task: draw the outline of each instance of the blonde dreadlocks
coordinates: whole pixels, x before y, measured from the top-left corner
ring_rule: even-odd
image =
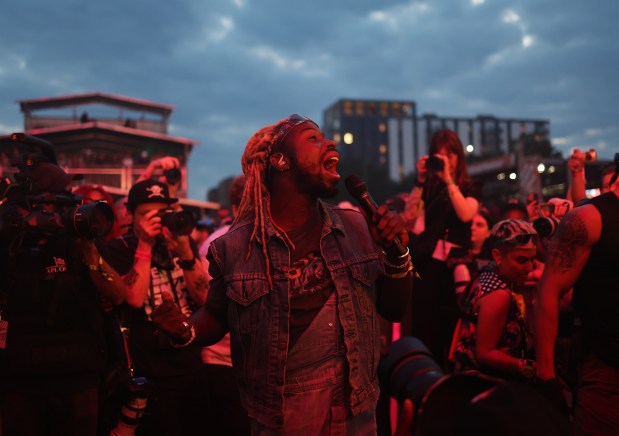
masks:
[[[275,124],[262,128],[251,137],[247,144],[241,160],[243,172],[246,178],[245,187],[235,222],[239,222],[246,217],[253,217],[254,222],[253,229],[249,242],[247,260],[250,256],[252,241],[259,237],[266,264],[266,272],[270,290],[273,286],[270,270],[270,262],[267,251],[265,226],[267,213],[270,217],[270,211],[265,209],[265,203],[269,208],[269,193],[267,185],[268,172],[270,168],[269,157],[274,153],[290,131],[296,126],[305,122],[314,122],[308,118],[294,114]],[[273,222],[273,226],[279,231],[288,245],[294,249],[294,245],[283,230]]]

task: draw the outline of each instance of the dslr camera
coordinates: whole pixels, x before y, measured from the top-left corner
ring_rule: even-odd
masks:
[[[166,170],[161,169],[157,170],[153,173],[153,178],[157,179],[161,176],[165,176],[165,182],[169,185],[175,185],[179,183],[181,179],[181,172],[179,168],[174,167]]]
[[[22,134],[12,134],[11,139],[20,147],[29,149],[19,161],[10,164],[18,169],[13,181],[7,177],[0,182],[0,240],[8,242],[13,249],[33,249],[39,241],[63,234],[83,238],[93,239],[106,236],[111,230],[114,222],[114,212],[104,201],[83,205],[81,196],[68,191],[56,192],[49,192],[41,190],[34,181],[33,174],[44,167],[48,170],[52,169],[52,174],[63,174],[61,169],[53,169],[58,166],[52,144],[40,138]]]
[[[443,161],[439,158],[435,156],[429,156],[425,164],[427,170],[431,172],[436,172],[440,171],[444,169],[444,165]]]
[[[192,232],[196,225],[196,219],[192,214],[186,211],[176,211],[170,208],[159,209],[157,216],[161,217],[161,224],[169,229],[174,236],[189,236]]]

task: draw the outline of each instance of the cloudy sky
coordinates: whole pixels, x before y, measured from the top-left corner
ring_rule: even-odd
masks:
[[[312,0],[303,2],[266,0],[175,0],[171,1],[123,0],[87,1],[79,0],[5,0],[2,7],[4,19],[0,31],[0,134],[24,129],[17,100],[98,91],[144,99],[175,106],[170,133],[199,141],[190,158],[190,198],[200,199],[223,178],[240,172],[240,156],[248,138],[259,128],[295,112],[305,114],[322,123],[322,111],[340,98],[416,100],[419,113],[433,112],[445,116],[474,116],[481,113],[504,117],[549,119],[553,143],[566,154],[574,147],[596,147],[601,157],[610,158],[619,148],[619,87],[617,83],[619,56],[619,0],[436,0],[432,1],[358,0]]]

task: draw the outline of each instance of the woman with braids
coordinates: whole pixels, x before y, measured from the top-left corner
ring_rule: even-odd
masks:
[[[379,358],[380,336],[377,313],[394,322],[401,318],[412,288],[410,255],[393,254],[389,248],[395,236],[408,243],[403,219],[383,205],[367,221],[360,212],[328,205],[319,198],[335,196],[340,177],[337,171],[339,156],[334,142],[325,138],[315,122],[299,115],[292,116],[259,130],[248,142],[242,160],[246,184],[238,215],[229,231],[212,243],[207,257],[212,278],[206,305],[189,319],[181,315],[171,301],[165,302],[153,314],[154,320],[178,347],[193,341],[213,343],[230,330],[233,365],[236,371],[243,403],[250,416],[253,434],[376,434],[375,407],[379,392],[376,370]]]

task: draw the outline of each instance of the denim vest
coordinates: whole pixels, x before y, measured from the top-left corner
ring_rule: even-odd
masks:
[[[286,366],[289,343],[290,291],[287,271],[290,265],[290,250],[268,218],[265,226],[273,289],[269,290],[262,247],[257,241],[251,242],[251,255],[247,258],[249,238],[253,230],[253,220],[237,223],[224,235],[211,243],[209,261],[217,265],[221,277],[213,276],[209,294],[226,293],[228,303],[227,316],[231,337],[232,362],[237,374],[242,400],[251,417],[270,427],[280,427],[283,423],[283,402]],[[323,219],[320,249],[336,289],[339,318],[343,333],[349,370],[350,409],[355,416],[375,406],[379,393],[376,370],[379,362],[380,338],[379,322],[376,310],[376,295],[375,280],[384,273],[377,248],[370,234],[364,217],[357,211],[339,208],[320,202]]]

